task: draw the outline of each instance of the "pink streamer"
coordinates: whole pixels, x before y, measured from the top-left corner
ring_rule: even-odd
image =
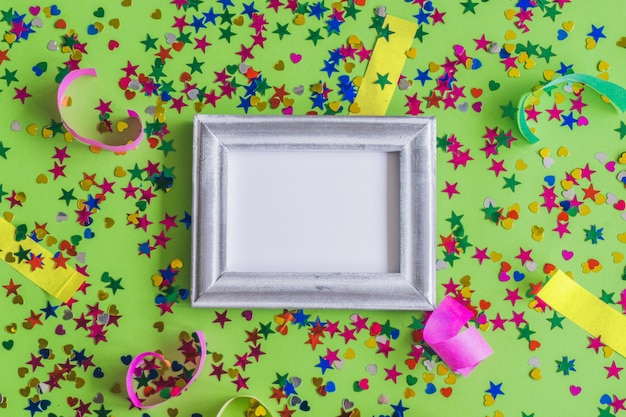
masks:
[[[63,78],[59,86],[57,93],[57,103],[58,109],[66,129],[78,140],[86,144],[107,150],[117,152],[123,152],[134,149],[138,147],[143,137],[143,123],[139,114],[132,110],[127,110],[128,116],[138,120],[140,128],[137,137],[129,143],[121,145],[108,145],[97,140],[84,137],[74,130],[66,121],[63,117],[63,99],[68,88],[77,78],[84,76],[97,76],[96,70],[92,68],[73,70]]]
[[[471,327],[459,333],[472,317],[473,312],[451,297],[445,297],[437,308],[428,319],[423,332],[424,339],[444,362],[454,371],[466,376],[481,362],[494,352],[475,327]]]
[[[162,404],[164,401],[154,404],[148,405],[144,405],[139,398],[133,386],[134,377],[146,357],[153,357],[165,362],[170,362],[162,355],[155,352],[145,352],[136,356],[129,365],[129,366],[126,376],[126,385],[127,393],[132,404],[136,407],[142,409],[150,409]],[[179,395],[189,387],[198,377],[204,365],[207,356],[206,343],[206,339],[202,331],[197,330],[195,332],[198,337],[198,344],[200,345],[201,353],[199,362],[193,375],[185,386],[177,395]]]

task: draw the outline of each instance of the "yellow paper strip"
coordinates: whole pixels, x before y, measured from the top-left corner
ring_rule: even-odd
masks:
[[[578,284],[559,269],[537,295],[541,300],[595,337],[600,336],[603,343],[622,355],[626,357],[626,317],[608,305]]]
[[[351,115],[381,116],[385,115],[395,90],[407,57],[406,53],[411,47],[418,27],[416,23],[404,20],[387,14],[382,27],[388,27],[392,33],[387,37],[379,37],[376,43],[365,74],[355,100],[356,106],[351,106]]]
[[[64,302],[68,301],[84,281],[85,277],[70,267],[57,267],[50,252],[29,237],[16,241],[16,235],[17,229],[4,219],[0,217],[0,258],[24,276],[53,296]],[[23,259],[21,261],[15,253],[19,252],[28,253],[29,260],[31,256],[42,258],[41,264],[32,264]]]

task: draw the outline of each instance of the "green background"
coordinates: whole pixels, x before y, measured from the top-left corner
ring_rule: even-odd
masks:
[[[415,332],[424,318],[421,312],[336,311],[308,310],[300,313],[309,319],[288,325],[287,335],[278,334],[276,318],[283,310],[235,310],[192,309],[186,299],[163,316],[155,305],[158,290],[150,279],[177,257],[184,261],[175,284],[189,289],[191,231],[181,222],[191,210],[192,101],[183,92],[182,72],[190,72],[194,59],[203,63],[190,82],[219,94],[214,73],[241,62],[240,48],[251,44],[250,18],[242,12],[252,4],[267,20],[264,47],[256,46],[246,64],[261,72],[270,87],[261,99],[268,102],[275,88],[283,86],[293,100],[293,114],[335,112],[312,108],[313,86],[324,81],[330,90],[326,104],[340,100],[344,116],[350,104],[339,94],[339,76],[362,77],[368,61],[346,60],[356,65],[348,72],[342,61],[331,76],[321,70],[331,51],[346,45],[350,35],[356,35],[367,49],[373,49],[377,34],[371,23],[377,3],[368,1],[334,33],[326,28],[333,6],[329,1],[298,3],[306,24],[295,25],[296,14],[282,5],[276,13],[264,0],[247,3],[234,0],[228,8],[234,21],[243,15],[240,27],[222,16],[225,2],[197,2],[92,1],[56,3],[59,15],[49,13],[53,4],[24,3],[1,6],[6,36],[0,46],[8,58],[0,63],[1,102],[0,213],[31,231],[42,225],[58,241],[47,248],[54,253],[62,240],[83,236],[76,250],[85,257],[90,287],[78,294],[71,310],[75,318],[98,302],[102,310],[114,305],[120,313],[119,326],[107,326],[106,342],[97,343],[63,315],[68,310],[5,264],[0,264],[0,285],[21,284],[18,292],[23,302],[0,289],[2,318],[0,357],[2,412],[11,416],[28,415],[29,401],[49,400],[49,407],[33,414],[47,417],[80,415],[70,404],[75,397],[97,416],[214,416],[227,399],[240,394],[258,396],[276,417],[285,407],[295,415],[340,416],[345,399],[355,404],[344,415],[391,416],[404,406],[406,416],[524,416],[609,415],[620,412],[621,380],[607,376],[606,366],[626,367],[623,356],[589,349],[588,334],[566,319],[556,327],[552,312],[534,311],[529,286],[545,280],[545,263],[572,273],[577,282],[610,304],[619,302],[624,288],[624,244],[617,237],[626,231],[622,210],[586,199],[590,214],[570,216],[569,233],[560,238],[554,230],[560,209],[531,211],[552,175],[558,203],[566,199],[561,181],[574,170],[589,165],[595,172],[590,183],[603,194],[625,199],[624,186],[617,176],[622,169],[623,116],[591,90],[582,93],[588,125],[570,128],[546,117],[559,89],[542,99],[537,134],[542,140],[533,146],[523,139],[505,108],[545,80],[544,71],[570,66],[573,72],[598,75],[600,60],[608,62],[610,81],[626,86],[622,2],[433,1],[431,5],[445,16],[442,23],[423,22],[420,29],[427,34],[413,40],[418,56],[407,61],[401,74],[414,82],[407,91],[396,90],[387,115],[407,115],[407,97],[417,94],[423,114],[438,117],[437,218],[438,244],[450,236],[458,238],[453,256],[438,246],[438,284],[472,282],[465,301],[476,308],[477,321],[488,319],[482,333],[495,352],[467,377],[457,376],[454,384],[423,360],[412,370],[406,362],[414,344],[423,344]],[[99,77],[84,84],[67,118],[93,135],[109,141],[113,134],[97,134],[98,100],[111,101],[112,121],[123,119],[127,108],[135,109],[150,124],[146,108],[157,104],[156,95],[127,99],[118,84],[127,64],[138,65],[137,74],[150,75],[159,47],[168,48],[166,34],[181,35],[174,18],[191,21],[212,9],[220,16],[203,28],[183,27],[191,42],[165,62],[161,81],[172,87],[172,96],[189,104],[179,112],[164,103],[168,133],[152,149],[147,140],[128,154],[95,153],[77,141],[67,142],[61,133],[45,139],[42,130],[61,121],[56,105],[57,78],[67,67],[69,54],[47,47],[52,40],[60,46],[71,28],[86,47],[79,66],[96,68]],[[134,410],[119,387],[127,370],[121,357],[158,349],[175,359],[179,333],[198,329],[206,333],[209,351],[223,355],[218,362],[211,354],[196,383],[183,395],[154,410]],[[388,357],[372,344],[368,329],[356,333],[356,341],[326,334],[315,349],[306,341],[315,321],[338,323],[340,331],[352,329],[355,314],[398,330]],[[431,65],[455,60],[453,45],[463,46],[478,68],[457,64],[454,85],[465,88],[453,107],[429,107],[425,97],[430,95],[444,71],[433,66],[425,83],[413,79]],[[84,386],[69,380],[60,381],[60,387],[36,397],[36,389],[24,390],[34,378],[44,382],[57,364],[73,358],[63,348],[91,354],[94,367],[75,369]],[[550,50],[555,56],[531,56],[537,64],[528,70],[516,59],[520,77],[509,77],[499,55],[475,48],[481,36],[500,45],[512,43],[516,58],[523,49]],[[77,203],[100,190],[80,188],[85,174],[115,183],[88,226],[95,236],[85,239],[85,227],[76,222]],[[270,397],[280,375],[302,379],[296,395],[310,405],[309,412]],[[200,110],[205,113],[243,114],[239,98],[245,96],[246,77],[235,71],[236,93]],[[238,357],[249,352],[248,333],[266,326],[276,331],[259,341],[264,355],[243,370],[235,366]],[[144,172],[134,179],[130,171],[153,164],[175,177],[170,191],[157,190]],[[431,2],[386,2],[387,13],[415,21],[419,11],[429,12]],[[506,213],[517,203],[520,216],[509,230],[485,217],[486,198]],[[483,150],[487,128],[518,138],[489,157]],[[330,349],[343,358],[350,348],[356,356],[322,374],[317,365]],[[249,387],[240,391],[227,374],[219,380],[209,372],[221,363],[225,370],[238,368]],[[157,194],[144,208],[121,190],[130,183]],[[449,138],[454,136],[473,159],[455,168]],[[26,38],[10,43],[14,22],[38,20]],[[147,256],[137,249],[163,231],[169,239],[165,248],[157,247]],[[526,32],[517,28],[508,15],[526,8],[533,13]],[[64,176],[53,178],[55,148],[65,148],[70,157],[64,161]],[[34,371],[26,364],[46,343],[53,355]],[[499,281],[501,262],[508,262],[524,279]],[[488,320],[511,317],[523,313],[528,327],[507,321],[500,330]],[[153,222],[145,231],[128,222],[128,215],[137,212]],[[325,397],[316,392],[313,377],[337,387]],[[604,29],[595,49],[586,47],[593,26]],[[590,182],[582,178],[572,189],[581,202]],[[41,313],[42,324],[30,329],[22,326],[28,316]],[[585,273],[584,265],[590,258],[599,261],[602,271]],[[519,251],[530,251],[536,267],[521,264]],[[594,245],[585,231],[594,226],[604,232]],[[277,109],[249,109],[248,114],[281,114],[284,104]],[[177,226],[167,230],[160,222],[166,214],[176,217]],[[485,396],[499,383],[502,392],[490,406]],[[563,92],[565,101],[557,105],[568,115],[573,93]],[[106,272],[124,287],[115,291],[102,278]],[[211,44],[204,53],[193,42],[204,35]],[[13,192],[26,194],[22,205],[10,206]],[[574,360],[574,369],[565,375],[557,364]],[[532,238],[532,226],[545,228],[541,242]],[[491,161],[502,162],[507,170],[496,177]],[[318,4],[327,7],[320,20],[310,13]],[[369,389],[356,391],[354,383],[367,377]],[[394,365],[401,374],[395,382],[385,376]],[[14,96],[25,87],[30,95],[23,104]],[[547,147],[554,164],[546,164],[539,151]],[[90,35],[89,24],[102,23],[102,32]],[[522,298],[514,303],[504,298],[517,289]],[[71,189],[77,200],[66,202],[59,197]],[[286,25],[289,33],[279,40],[277,25]],[[221,30],[229,27],[237,34],[228,41]],[[456,184],[457,195],[443,192],[447,184]],[[483,249],[490,258],[479,263],[476,252]],[[535,366],[542,370],[539,381],[529,375]],[[44,62],[46,70],[38,76],[32,68]],[[318,31],[324,37],[314,44],[310,31]],[[291,52],[303,55],[299,63],[290,62]],[[222,326],[215,319],[224,314],[230,319]],[[541,347],[531,351],[528,340],[539,342]],[[450,220],[461,215],[462,230]],[[46,318],[47,302],[57,310]],[[292,91],[299,84],[305,88],[301,96]],[[563,250],[573,251],[573,258],[564,260]],[[119,41],[119,48],[109,50],[110,40]],[[570,32],[563,32],[565,22],[574,22]],[[286,64],[283,70],[273,68],[280,59]],[[560,147],[567,148],[567,156],[556,155]],[[38,127],[34,135],[27,132],[29,124]],[[104,377],[94,376],[95,367],[101,368]],[[475,102],[483,103],[479,112],[471,108]],[[437,285],[439,300],[447,290]],[[613,173],[604,165],[615,161]],[[157,19],[151,16],[158,8],[162,15]],[[55,27],[62,18],[67,28]],[[48,183],[36,182],[42,173]],[[155,50],[145,45],[153,38]],[[118,166],[126,173],[116,177]],[[60,325],[66,334],[54,333]],[[573,396],[572,386],[582,389]]]

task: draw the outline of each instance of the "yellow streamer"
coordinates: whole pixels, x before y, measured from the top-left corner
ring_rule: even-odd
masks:
[[[406,51],[410,49],[418,27],[416,23],[404,20],[387,14],[382,27],[388,26],[393,33],[387,39],[381,36],[376,43],[368,66],[355,100],[356,106],[351,108],[351,115],[384,116],[394,93],[406,59]],[[384,77],[390,84],[383,87],[378,82],[380,76]]]
[[[29,237],[16,242],[16,234],[17,230],[13,225],[0,217],[0,258],[24,276],[53,296],[66,303],[77,290],[85,279],[85,277],[70,267],[64,268],[60,267],[56,269],[53,259],[53,255],[47,250]],[[43,260],[43,267],[33,269],[30,264],[25,261],[19,261],[14,254],[19,251],[29,251],[34,256],[40,255]]]
[[[578,284],[559,269],[537,295],[541,300],[595,337],[600,336],[603,343],[622,355],[626,357],[626,317],[608,305]]]

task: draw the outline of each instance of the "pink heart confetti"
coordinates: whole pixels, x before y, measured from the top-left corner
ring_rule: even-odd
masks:
[[[615,171],[615,167],[616,165],[615,161],[612,161],[605,164],[605,168],[610,172],[614,172]]]
[[[577,121],[577,125],[580,126],[587,126],[589,123],[588,119],[584,116],[580,116],[578,120]]]
[[[574,252],[567,250],[563,250],[562,252],[562,256],[564,260],[568,261],[569,260],[574,256]]]
[[[253,316],[253,312],[250,310],[244,310],[241,314],[243,318],[244,318],[248,321],[250,321],[251,320]]]
[[[361,379],[358,383],[358,387],[363,390],[365,390],[369,389],[369,383],[368,379],[364,378],[365,379]]]
[[[299,63],[301,60],[303,55],[295,53],[291,53],[290,56],[291,61],[295,64]]]

